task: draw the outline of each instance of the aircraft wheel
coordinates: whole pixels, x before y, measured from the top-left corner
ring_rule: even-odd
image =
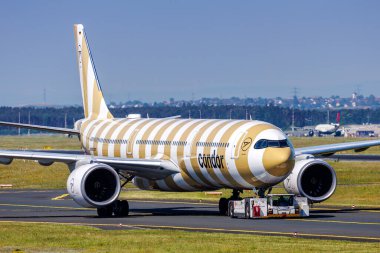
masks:
[[[102,208],[97,208],[97,213],[99,217],[103,218],[108,217],[112,217],[113,210],[113,206],[111,205],[107,205],[109,206],[101,207]]]
[[[128,216],[129,212],[129,206],[128,201],[124,200],[125,201],[118,200],[114,202],[113,212],[116,217],[123,217]]]
[[[223,216],[227,215],[228,207],[228,199],[224,198],[221,198],[219,202],[219,211],[220,215],[225,215]]]
[[[232,219],[234,216],[234,206],[232,202],[229,202],[228,207],[228,217],[229,215]]]
[[[249,209],[249,203],[246,203],[245,208],[245,218],[248,219],[250,218],[250,209],[249,211],[250,207]]]

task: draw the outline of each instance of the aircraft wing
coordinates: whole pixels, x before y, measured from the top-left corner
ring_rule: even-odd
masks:
[[[55,162],[61,162],[67,164],[70,169],[70,165],[75,165],[76,162],[82,161],[86,161],[89,163],[101,163],[106,164],[114,168],[114,169],[122,171],[132,175],[139,176],[150,179],[162,179],[172,174],[179,172],[179,168],[170,161],[169,160],[153,159],[144,159],[122,158],[115,158],[96,156],[81,154],[77,151],[71,153],[67,151],[60,152],[42,151],[32,150],[34,151],[6,150],[0,150],[0,163],[8,165],[15,159],[37,160],[42,165],[50,165]]]
[[[365,150],[371,147],[380,145],[380,140],[371,140],[367,141],[349,142],[343,143],[333,144],[314,146],[299,148],[295,148],[295,154],[296,156],[305,154],[316,155],[327,156],[332,155],[337,152],[349,150],[353,150],[356,152],[360,152]]]
[[[19,123],[8,122],[0,121],[0,126],[7,126],[14,127],[31,129],[44,131],[48,131],[58,133],[66,134],[79,135],[80,133],[78,130],[67,128],[52,127],[46,126],[35,125]]]

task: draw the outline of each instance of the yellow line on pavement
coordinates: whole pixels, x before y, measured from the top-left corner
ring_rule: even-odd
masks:
[[[156,203],[173,204],[188,204],[201,205],[218,206],[218,204],[214,203],[201,202],[197,202],[175,201],[169,201],[151,200],[138,200],[130,199],[127,201],[132,202],[150,203]]]
[[[378,222],[363,222],[347,221],[329,220],[318,220],[310,219],[304,218],[306,219],[297,219],[297,221],[310,222],[330,223],[348,224],[368,225],[380,225],[380,223]],[[292,219],[288,219],[286,220],[290,220]],[[293,218],[292,220],[294,220]]]
[[[67,194],[63,194],[53,198],[50,200],[61,200],[66,197],[70,195],[66,193]]]
[[[93,210],[95,209],[89,208],[72,207],[60,206],[52,206],[34,205],[20,204],[16,204],[0,203],[0,206],[5,206],[22,207],[26,207],[39,208],[43,208],[60,209],[78,210]]]

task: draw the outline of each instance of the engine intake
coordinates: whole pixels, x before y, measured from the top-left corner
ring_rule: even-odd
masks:
[[[308,198],[312,202],[321,202],[327,200],[334,192],[336,188],[337,182],[336,174],[333,168],[326,162],[322,160],[312,158],[314,159],[306,159],[297,161],[291,174],[285,179],[284,184],[285,189],[288,193],[297,194]]]
[[[118,175],[114,169],[106,164],[94,163],[82,165],[73,170],[67,180],[67,190],[70,196],[80,205],[86,207],[103,207],[108,205],[115,201],[118,197],[120,192],[120,180]]]

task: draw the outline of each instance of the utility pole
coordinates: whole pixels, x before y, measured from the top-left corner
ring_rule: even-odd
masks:
[[[331,124],[330,123],[329,119],[330,115],[329,109],[327,109],[327,124]]]
[[[19,110],[19,123],[21,123],[21,113]],[[21,128],[18,128],[18,134],[20,137],[21,133]]]
[[[297,87],[294,87],[294,95],[293,99],[292,114],[292,125],[291,127],[293,133],[295,129],[295,109],[297,97]]]
[[[64,128],[67,128],[67,113],[65,113],[64,122]]]
[[[28,122],[30,126],[31,123],[31,117],[30,112],[29,110],[28,117]],[[30,129],[28,129],[28,136],[30,136]]]

